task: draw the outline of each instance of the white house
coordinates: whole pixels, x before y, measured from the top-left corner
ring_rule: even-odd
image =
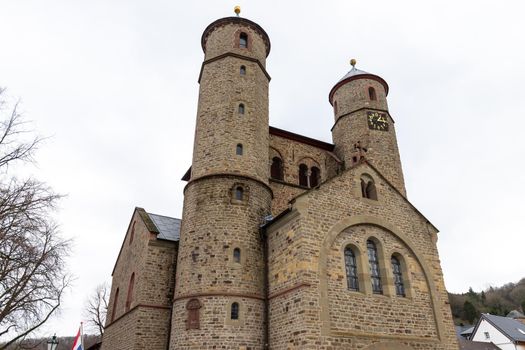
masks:
[[[499,348],[505,350],[525,350],[525,324],[522,323],[514,319],[505,317],[488,314],[482,314],[469,340],[480,342],[490,342],[494,344]]]

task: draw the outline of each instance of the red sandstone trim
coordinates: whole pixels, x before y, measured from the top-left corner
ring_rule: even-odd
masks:
[[[234,53],[230,52],[226,52],[228,53],[225,53],[207,60],[202,63],[201,68],[199,75],[198,82],[200,84],[201,79],[204,67],[207,64],[217,61],[226,57],[233,57],[253,62],[257,63],[260,68],[269,81],[271,80],[271,78],[269,74],[266,70],[265,68],[259,60],[254,58]]]
[[[261,26],[254,22],[242,17],[226,17],[217,20],[208,25],[204,31],[201,38],[201,45],[205,54],[206,50],[206,44],[208,37],[213,30],[218,27],[223,26],[230,23],[236,24],[240,24],[251,28],[256,31],[261,35],[266,47],[266,56],[268,56],[270,52],[271,45],[270,40],[268,35]]]
[[[174,301],[185,299],[203,297],[221,296],[228,297],[239,297],[260,300],[264,300],[265,298],[263,296],[251,294],[238,293],[216,292],[212,292],[208,293],[199,293],[187,295],[184,295],[174,298]]]
[[[215,173],[213,174],[206,175],[193,179],[192,180],[188,182],[184,188],[183,192],[184,194],[187,188],[187,187],[194,183],[198,181],[216,177],[234,177],[252,180],[264,186],[269,190],[273,200],[273,191],[269,185],[258,179],[250,176],[240,174],[232,173]]]
[[[169,310],[172,308],[169,306],[158,305],[150,304],[137,304],[132,308],[112,321],[111,323],[105,326],[105,330],[111,326],[124,317],[140,307],[158,309],[164,309]]]
[[[273,294],[269,296],[269,299],[272,299],[283,295],[293,291],[299,289],[303,287],[310,287],[311,285],[312,284],[308,283],[303,282],[284,290]]]
[[[351,81],[359,79],[368,79],[375,80],[381,84],[382,84],[385,90],[385,94],[388,95],[389,89],[388,85],[385,80],[378,76],[373,74],[358,74],[360,75],[355,75],[341,81],[336,84],[331,90],[329,94],[329,101],[331,105],[333,105],[332,100],[334,94],[337,89],[343,85]]]
[[[352,114],[363,110],[368,110],[382,112],[386,113],[392,120],[393,123],[395,123],[395,121],[390,114],[388,110],[382,109],[373,108],[367,107],[363,107],[351,111],[340,116],[338,118],[330,130],[333,131],[333,130],[337,124],[338,124],[339,120]]]
[[[306,144],[329,151],[333,151],[335,146],[332,144],[322,141],[297,134],[270,126],[269,131],[270,134],[288,139]]]

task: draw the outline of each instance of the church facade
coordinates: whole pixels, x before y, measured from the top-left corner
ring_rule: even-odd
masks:
[[[270,76],[265,67],[271,40],[258,24],[238,16],[219,19],[205,28],[201,43],[205,55],[199,78],[200,87],[192,164],[186,175],[182,220],[149,213],[141,208],[135,208],[114,269],[103,349],[240,349],[331,349],[458,349],[436,244],[438,231],[407,199],[394,123],[387,106],[388,83],[378,76],[353,68],[329,91],[329,101],[333,107],[333,143],[328,143],[269,126],[268,91]]]

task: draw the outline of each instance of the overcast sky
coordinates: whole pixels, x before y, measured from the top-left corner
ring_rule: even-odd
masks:
[[[327,100],[330,89],[350,69],[349,58],[357,58],[357,68],[382,76],[390,86],[388,102],[396,127],[409,200],[440,230],[438,245],[447,288],[452,293],[495,286],[525,278],[524,257],[525,235],[523,224],[525,189],[525,142],[522,136],[525,126],[524,101],[525,23],[523,16],[525,5],[522,0],[496,1],[382,1],[292,1],[152,0],[148,1],[2,0],[0,4],[0,86],[8,88],[9,96],[22,99],[22,110],[39,134],[52,137],[39,149],[37,166],[23,169],[67,196],[62,202],[58,218],[63,236],[74,238],[74,251],[67,263],[77,278],[61,312],[41,334],[74,335],[82,318],[82,307],[97,284],[111,279],[111,272],[135,205],[153,213],[180,217],[183,199],[181,178],[190,165],[198,94],[197,80],[203,57],[200,40],[204,28],[215,19],[232,15],[234,5],[242,5],[242,16],[259,23],[269,35],[273,46],[266,65],[270,76],[270,125],[331,142],[332,110]]]

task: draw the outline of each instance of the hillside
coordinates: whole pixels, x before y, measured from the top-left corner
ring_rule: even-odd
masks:
[[[449,300],[455,324],[472,324],[476,322],[481,313],[489,313],[495,315],[506,316],[511,310],[517,310],[523,313],[525,310],[525,277],[516,283],[508,283],[500,287],[491,287],[478,293],[469,288],[468,292],[460,294],[449,293]]]

